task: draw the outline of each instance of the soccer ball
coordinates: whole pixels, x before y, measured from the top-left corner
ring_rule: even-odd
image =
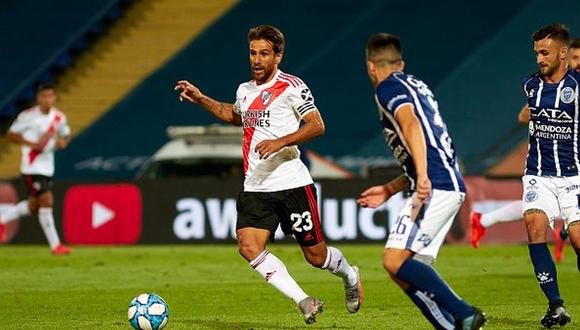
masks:
[[[162,329],[167,325],[169,314],[169,310],[165,301],[158,295],[150,293],[144,293],[133,299],[129,305],[128,314],[128,318],[129,322],[134,329],[143,330],[157,330]]]

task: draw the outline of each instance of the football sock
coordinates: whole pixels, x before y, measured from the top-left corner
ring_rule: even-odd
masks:
[[[401,279],[417,289],[428,293],[428,296],[440,306],[451,314],[455,320],[462,320],[470,316],[474,313],[473,307],[468,304],[455,294],[451,289],[441,278],[433,268],[419,261],[409,258],[401,266],[396,274],[397,278]]]
[[[433,326],[438,330],[451,330],[455,329],[455,322],[451,314],[438,306],[436,302],[431,299],[426,293],[418,290],[411,286],[405,292],[413,302],[421,311],[422,313]]]
[[[321,268],[326,269],[333,274],[343,279],[344,284],[350,287],[356,285],[357,281],[357,274],[352,268],[344,257],[342,253],[339,249],[332,247],[327,247],[327,255],[326,260],[324,264]]]
[[[27,200],[22,200],[24,201],[21,201],[17,204],[7,208],[7,210],[3,212],[0,218],[1,223],[4,224],[28,215],[30,214],[30,212]]]
[[[561,305],[563,301],[560,296],[558,286],[556,268],[546,243],[538,243],[534,244],[529,244],[529,253],[533,264],[536,277],[541,288],[549,301],[550,305]]]
[[[481,223],[483,227],[488,228],[499,222],[509,222],[519,220],[523,218],[522,211],[522,201],[515,201],[517,202],[512,202],[498,209],[488,213],[484,213],[481,218]]]
[[[309,296],[304,292],[290,275],[282,261],[267,250],[265,250],[260,255],[250,262],[251,266],[266,279],[266,281],[289,298],[293,299],[297,304],[302,300]]]
[[[52,249],[56,248],[60,243],[60,242],[54,223],[52,208],[40,207],[38,212],[38,216],[40,224],[43,230],[49,244]]]

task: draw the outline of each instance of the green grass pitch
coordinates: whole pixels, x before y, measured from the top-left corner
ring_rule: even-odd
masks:
[[[351,263],[361,267],[366,300],[359,314],[349,315],[344,306],[343,289],[339,280],[327,272],[314,269],[305,263],[296,245],[272,245],[270,250],[285,262],[290,272],[307,293],[326,300],[325,309],[313,326],[306,326],[294,304],[272,288],[238,255],[234,245],[141,246],[94,248],[75,248],[69,257],[52,257],[45,246],[11,246],[0,247],[0,329],[130,329],[127,319],[127,307],[132,298],[143,292],[156,292],[166,300],[170,309],[169,329],[290,329],[301,328],[324,329],[430,329],[429,325],[410,301],[388,278],[381,265],[382,245],[339,245]],[[526,246],[484,246],[476,250],[461,246],[443,246],[436,267],[457,293],[486,312],[489,320],[487,329],[540,329],[539,320],[547,308],[545,299],[534,277]],[[580,280],[573,251],[567,246],[565,261],[558,266],[560,289],[573,320],[569,329],[580,329]]]

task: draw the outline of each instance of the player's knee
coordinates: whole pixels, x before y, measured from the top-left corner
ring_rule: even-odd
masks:
[[[238,250],[240,255],[248,261],[251,261],[255,259],[255,258],[263,251],[258,248],[258,246],[246,244],[240,244]]]
[[[326,259],[322,254],[306,254],[305,257],[308,263],[317,268],[321,268],[324,266]]]
[[[386,271],[392,276],[395,276],[399,269],[402,263],[402,261],[397,256],[393,255],[385,254],[384,258],[383,259],[383,266]]]

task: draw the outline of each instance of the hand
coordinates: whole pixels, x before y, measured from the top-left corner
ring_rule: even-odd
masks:
[[[177,82],[173,90],[179,90],[180,92],[179,99],[181,103],[185,100],[192,103],[199,103],[204,96],[199,89],[192,84],[186,80],[181,80]]]
[[[431,183],[428,177],[426,176],[418,176],[417,180],[416,189],[417,197],[420,201],[424,202],[431,194]]]
[[[387,185],[378,185],[369,188],[363,192],[357,200],[357,202],[361,207],[365,207],[375,208],[381,205],[389,199],[392,195],[391,191]]]
[[[65,149],[68,145],[69,141],[68,139],[60,138],[62,139],[57,139],[56,144],[56,148],[59,149]]]
[[[260,159],[266,159],[273,154],[285,147],[285,143],[283,142],[279,139],[274,139],[276,140],[264,140],[257,144],[255,148],[255,151],[260,154]]]

